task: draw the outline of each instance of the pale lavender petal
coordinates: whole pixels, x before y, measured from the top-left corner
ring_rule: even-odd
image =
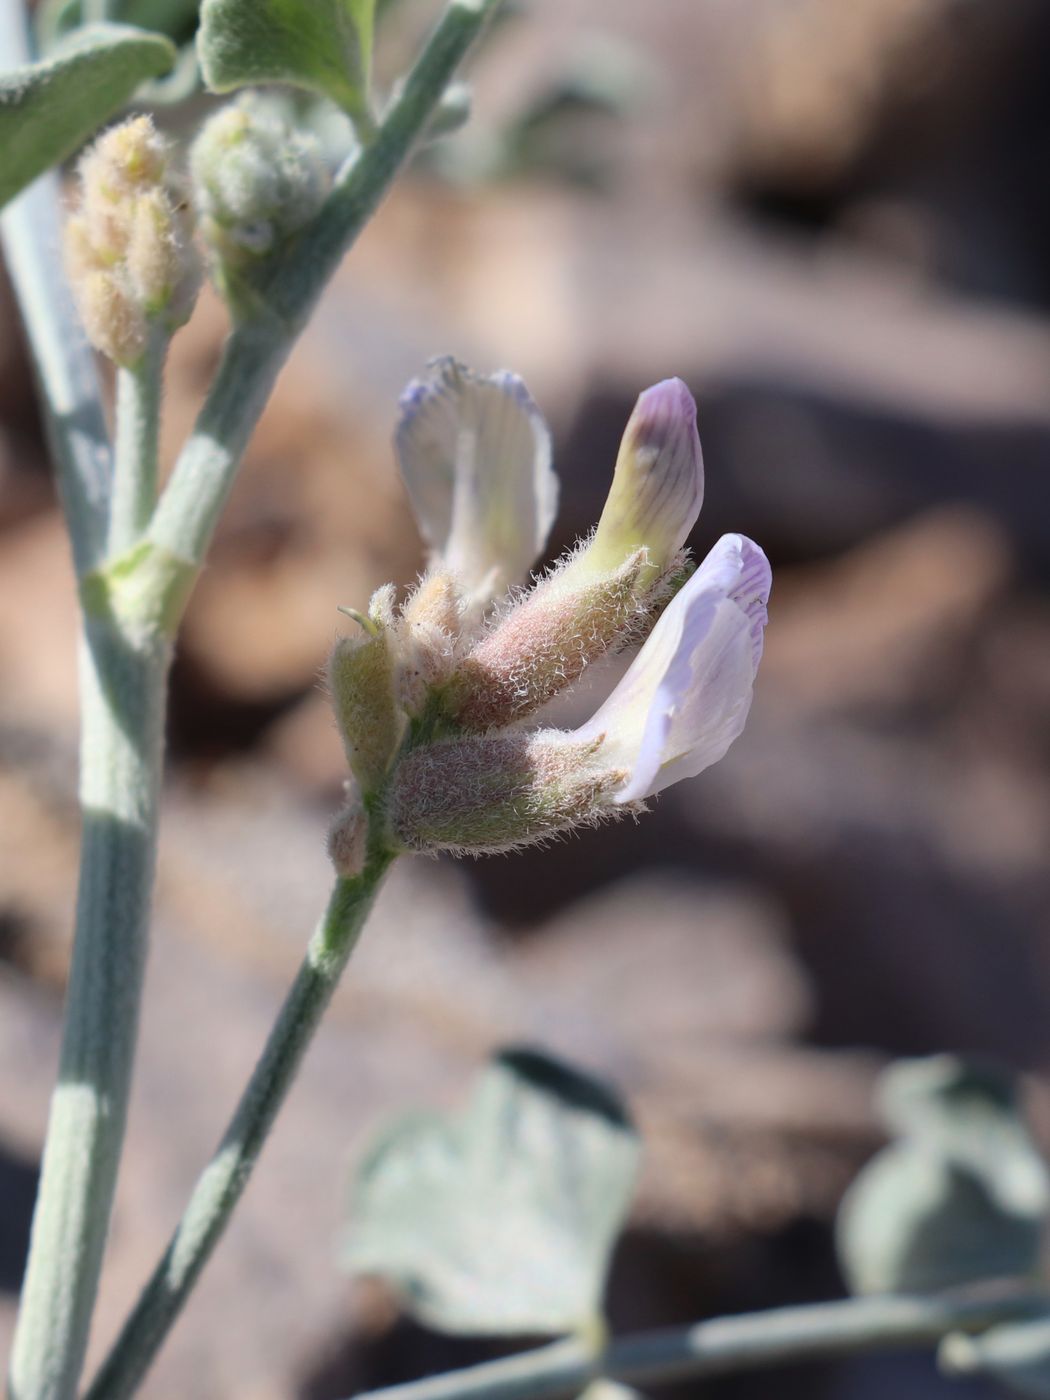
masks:
[[[623,434],[610,492],[585,558],[589,570],[598,571],[616,568],[631,554],[642,547],[648,550],[655,574],[665,570],[682,547],[698,516],[702,504],[704,484],[703,459],[697,428],[695,400],[682,380],[675,378],[659,382],[640,394]]]
[[[431,362],[426,376],[411,383],[402,396],[395,442],[401,470],[425,539],[444,565],[457,573],[469,593],[492,596],[525,577],[544,546],[557,506],[557,479],[552,469],[549,432],[522,379],[506,371],[481,377],[448,356]]]
[[[580,733],[583,738],[605,734],[601,760],[627,768],[630,777],[614,800],[621,803],[640,800],[683,778],[694,776],[721,758],[742,729],[750,707],[754,679],[760,658],[771,576],[767,559],[757,545],[740,535],[724,536],[667,608],[629,670],[606,703]]]

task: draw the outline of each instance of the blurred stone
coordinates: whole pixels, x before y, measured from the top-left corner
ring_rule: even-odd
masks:
[[[76,732],[78,709],[76,670],[76,640],[78,628],[78,610],[68,541],[58,511],[50,511],[22,522],[17,530],[6,533],[0,546],[0,672],[5,680],[0,692],[0,722],[28,724],[67,739]]]
[[[748,63],[740,68],[741,99],[737,111],[739,145],[734,155],[744,180],[772,179],[780,186],[806,191],[842,177],[870,140],[877,122],[893,107],[914,108],[917,101],[935,91],[951,66],[962,6],[958,0],[856,0],[846,7],[833,0],[791,0],[776,6],[766,6],[764,20],[755,25]]]
[[[955,678],[960,654],[1004,596],[1013,568],[1008,538],[988,518],[970,510],[946,508],[884,533],[835,562],[786,574],[774,597],[762,678],[763,689],[777,694],[779,704],[800,704],[812,714],[857,707],[916,705],[935,699]]]
[[[786,930],[776,909],[748,890],[712,889],[677,872],[656,872],[614,882],[584,900],[572,903],[524,941],[515,959],[517,976],[524,977],[543,1018],[542,1039],[562,1046],[566,1054],[594,1052],[594,1037],[632,1041],[632,1063],[641,1045],[655,1067],[664,1064],[664,1058],[699,1050],[707,1041],[754,1040],[791,1036],[805,1028],[810,998],[804,976],[787,951]],[[589,1043],[575,1048],[570,1040],[578,1029]],[[603,1027],[603,1010],[617,1010]],[[611,1064],[612,1076],[619,1077],[619,1066]]]
[[[0,827],[5,833],[0,849],[0,962],[60,988],[64,983],[69,954],[70,918],[75,892],[76,847],[73,810],[69,798],[48,791],[38,770],[27,772],[11,761],[19,743],[19,736],[0,731],[3,754],[0,763]]]

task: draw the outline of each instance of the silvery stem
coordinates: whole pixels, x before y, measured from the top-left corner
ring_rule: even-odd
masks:
[[[86,1400],[121,1400],[134,1392],[169,1331],[221,1235],[248,1182],[259,1153],[364,926],[382,878],[393,857],[379,851],[356,878],[338,880],[326,910],[240,1102],[211,1161],[199,1177],[180,1222],[166,1250],[89,1391]]]

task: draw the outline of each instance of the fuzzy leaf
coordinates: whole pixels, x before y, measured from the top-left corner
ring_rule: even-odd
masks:
[[[360,1168],[354,1187],[346,1263],[354,1272],[382,1274],[399,1288],[411,1313],[426,1324],[446,1332],[476,1334],[561,1334],[587,1324],[599,1311],[609,1258],[629,1205],[638,1157],[637,1137],[617,1097],[608,1087],[538,1052],[518,1049],[501,1052],[481,1077],[468,1111],[459,1117],[419,1116],[403,1119],[383,1135]]]
[[[883,1079],[883,1113],[898,1137],[864,1168],[844,1199],[837,1224],[837,1242],[844,1271],[854,1293],[929,1292],[993,1278],[1024,1276],[1034,1272],[1050,1197],[1047,1167],[1032,1142],[1018,1107],[1014,1082],[1006,1072],[987,1064],[944,1056],[894,1065]]]
[[[375,0],[203,0],[197,44],[204,81],[212,91],[225,92],[245,86],[274,81],[322,93],[357,118],[367,114]]]
[[[84,27],[44,61],[0,76],[0,148],[5,153],[0,169],[0,205],[5,203],[44,171],[67,157],[109,117],[124,105],[143,81],[166,73],[174,63],[175,49],[166,38],[131,26],[106,23]]]

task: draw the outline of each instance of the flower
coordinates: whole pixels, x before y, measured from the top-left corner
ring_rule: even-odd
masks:
[[[535,844],[581,827],[638,812],[646,798],[720,760],[745,724],[761,654],[772,573],[761,549],[742,535],[724,535],[693,575],[685,541],[701,508],[704,479],[694,400],[680,379],[666,380],[641,393],[623,435],[609,494],[596,530],[526,589],[512,588],[545,542],[556,494],[546,429],[522,382],[511,375],[478,376],[450,358],[437,361],[403,395],[396,445],[405,480],[433,554],[429,569],[398,611],[391,588],[382,592],[383,610],[360,620],[369,636],[339,643],[328,674],[348,757],[364,799],[351,789],[347,809],[333,829],[331,852],[341,872],[358,868],[365,824],[377,823],[390,849],[480,855]],[[641,651],[605,704],[579,729],[531,728],[522,723],[606,654],[642,642]],[[487,608],[500,589],[508,594],[493,610]]]
[[[742,730],[750,708],[755,675],[761,658],[771,580],[770,567],[762,549],[744,536],[732,534],[723,536],[665,610],[635,660],[604,705],[572,737],[575,742],[602,739],[596,759],[602,766],[626,771],[629,776],[612,798],[617,805],[637,802],[684,778],[692,777],[721,758]]]
[[[594,534],[495,617],[487,631],[475,640],[445,696],[449,713],[463,728],[476,732],[517,722],[576,682],[588,666],[610,651],[645,637],[657,612],[680,583],[685,560],[682,547],[699,511],[703,492],[703,467],[693,398],[681,380],[671,378],[642,392],[625,429],[607,501]]]
[[[525,577],[545,545],[557,506],[558,484],[551,465],[550,437],[542,416],[521,378],[506,371],[480,376],[449,356],[432,361],[425,376],[410,383],[402,396],[395,442],[399,463],[420,527],[437,563],[455,573],[471,607],[477,612]]]

